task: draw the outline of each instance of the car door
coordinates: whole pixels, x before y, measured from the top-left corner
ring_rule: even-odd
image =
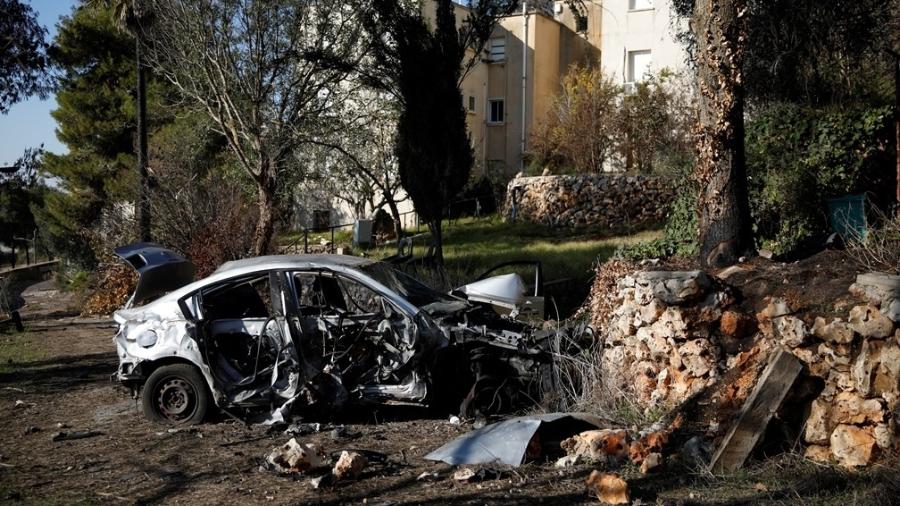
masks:
[[[201,336],[201,348],[216,385],[225,396],[227,404],[244,406],[273,404],[292,398],[297,388],[297,359],[294,344],[285,314],[286,305],[283,278],[278,272],[263,271],[228,279],[204,288],[192,298],[191,306],[196,314],[198,331]]]

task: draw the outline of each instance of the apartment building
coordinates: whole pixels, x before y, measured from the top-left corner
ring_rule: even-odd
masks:
[[[575,63],[598,64],[624,86],[641,81],[647,73],[657,73],[664,67],[677,72],[685,68],[685,51],[675,38],[676,30],[671,14],[670,0],[583,0],[585,18],[576,18],[565,1],[528,0],[526,9],[501,19],[481,55],[469,54],[478,61],[461,82],[461,92],[476,162],[475,174],[488,172],[509,179],[523,168],[523,153],[527,153],[530,135],[546,117],[566,72]],[[331,223],[347,223],[359,216],[346,203],[335,199],[330,210]],[[432,0],[420,0],[424,18],[434,20],[436,3]],[[468,12],[466,7],[458,3],[456,7],[457,25],[462,24]],[[412,211],[412,203],[404,199],[400,206],[402,212]],[[322,202],[329,199],[308,194],[305,201]],[[375,211],[367,209],[363,214],[370,215]],[[298,207],[315,208],[307,203]]]
[[[598,63],[626,87],[664,68],[677,72],[685,67],[685,51],[676,40],[676,26],[671,15],[670,0],[587,0],[583,3],[585,18],[578,20],[565,1],[543,1],[531,0],[524,11],[501,19],[486,47],[478,65],[467,75],[461,86],[464,106],[469,113],[470,134],[480,169],[511,176],[522,169],[523,153],[527,153],[529,136],[546,117],[564,75],[573,64]],[[458,23],[466,16],[465,7],[458,6]]]

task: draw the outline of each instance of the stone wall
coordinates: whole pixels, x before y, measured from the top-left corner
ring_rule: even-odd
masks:
[[[793,410],[809,410],[803,429],[807,457],[822,461],[834,461],[848,467],[866,465],[900,450],[900,329],[900,277],[875,274],[860,275],[850,291],[858,302],[850,308],[845,317],[800,315],[783,298],[765,298],[763,309],[754,315],[736,304],[738,290],[702,272],[657,272],[637,272],[621,278],[609,296],[614,299],[616,309],[601,322],[593,321],[604,337],[601,365],[604,379],[615,389],[628,394],[643,408],[660,407],[671,409],[711,386],[729,390],[737,408],[756,383],[758,370],[734,375],[753,354],[763,358],[776,348],[789,350],[803,363],[805,376],[825,387],[814,394],[811,405],[786,407]]]
[[[504,209],[507,217],[558,227],[592,227],[615,228],[626,226],[645,226],[663,221],[674,196],[671,183],[655,177],[631,175],[588,174],[530,177],[516,177],[508,185]]]

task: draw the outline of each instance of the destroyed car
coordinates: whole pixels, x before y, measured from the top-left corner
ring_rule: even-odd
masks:
[[[204,279],[192,282],[194,267],[182,256],[155,244],[143,243],[116,249],[116,253],[139,272],[137,287],[127,305],[113,315],[120,328],[114,339],[120,363],[116,377],[140,399],[146,416],[153,420],[180,423],[198,423],[214,408],[244,419],[274,423],[295,417],[323,416],[351,405],[371,403],[416,403],[466,415],[509,410],[524,398],[536,398],[541,382],[548,382],[552,331],[540,329],[493,310],[499,304],[515,317],[514,303],[525,298],[523,281],[508,274],[474,284],[452,295],[438,292],[387,264],[359,257],[336,255],[267,256],[229,262]],[[490,297],[491,288],[505,292]],[[476,300],[467,300],[467,290]]]

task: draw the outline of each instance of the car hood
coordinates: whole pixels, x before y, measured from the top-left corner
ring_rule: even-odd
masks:
[[[189,284],[193,279],[195,268],[193,264],[180,254],[154,243],[138,243],[115,248],[114,253],[137,271],[139,278],[134,292],[125,307],[128,308],[134,305],[149,302],[167,293]]]

